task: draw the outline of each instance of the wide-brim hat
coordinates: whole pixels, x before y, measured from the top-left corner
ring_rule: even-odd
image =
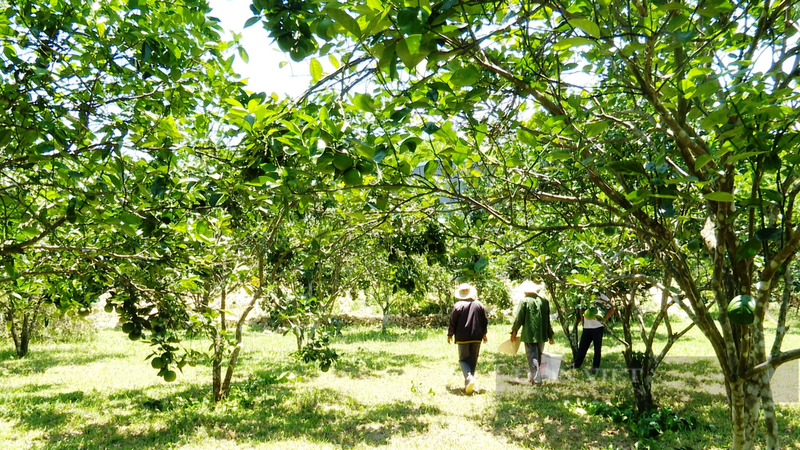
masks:
[[[600,293],[602,294],[597,294],[595,298],[604,301],[610,301],[608,297],[604,294]]]
[[[454,295],[456,299],[463,300],[470,299],[475,300],[477,297],[477,292],[476,288],[472,285],[468,283],[463,283],[455,288]]]
[[[517,290],[525,294],[534,294],[540,297],[545,298],[545,292],[544,285],[535,283],[529,280],[526,280],[518,286]]]

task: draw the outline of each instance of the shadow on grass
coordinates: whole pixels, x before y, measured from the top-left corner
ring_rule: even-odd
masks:
[[[115,358],[124,358],[128,356],[125,352],[95,352],[82,353],[63,351],[49,351],[45,352],[32,352],[23,358],[16,358],[12,350],[10,358],[3,358],[7,355],[0,355],[0,368],[6,372],[6,375],[21,376],[25,376],[36,373],[44,373],[50,368],[68,365],[84,365],[98,361]]]
[[[601,401],[614,405],[633,400],[633,392],[621,355],[603,357],[603,368],[596,376],[581,370],[562,371],[557,381],[550,381],[535,387],[519,381],[525,379],[528,371],[523,356],[496,355],[498,377],[496,413],[488,418],[488,424],[496,434],[524,446],[552,448],[571,448],[577,445],[582,448],[633,448],[639,439],[632,431],[622,424],[615,424],[609,419],[588,414],[580,406],[581,402]],[[694,387],[682,378],[675,382],[654,381],[653,392],[656,403],[661,406],[670,406],[676,414],[696,417],[702,426],[698,429],[666,432],[657,439],[642,440],[653,448],[707,448],[723,444],[730,435],[728,411],[725,396]],[[702,380],[715,364],[713,359],[709,362],[697,361],[687,367],[680,367],[680,377]]]
[[[249,442],[276,442],[288,440],[302,440],[349,448],[357,445],[378,446],[387,444],[392,436],[427,432],[428,426],[424,417],[442,413],[438,408],[409,402],[397,402],[366,406],[334,389],[320,389],[298,393],[291,384],[272,380],[255,389],[253,383],[241,390],[215,409],[202,400],[203,392],[196,386],[161,399],[148,398],[144,393],[135,390],[118,393],[116,401],[130,400],[129,414],[118,414],[107,418],[104,423],[87,425],[79,429],[68,429],[64,426],[58,426],[63,420],[40,427],[48,429],[46,449],[118,448],[138,450],[156,448],[183,443],[190,437],[198,434],[237,445]],[[142,428],[129,427],[134,415],[136,424],[147,423],[160,424]],[[26,423],[30,426],[45,425],[41,421]]]
[[[410,329],[394,327],[388,328],[385,334],[379,330],[373,329],[366,329],[363,327],[355,327],[353,328],[346,328],[342,330],[342,335],[336,338],[334,342],[340,342],[349,344],[369,341],[386,342],[401,342],[422,341],[428,339],[434,334],[440,334],[441,330],[434,328],[426,328]]]
[[[340,356],[334,366],[335,370],[351,378],[363,378],[377,376],[383,371],[387,370],[394,375],[402,375],[406,367],[417,365],[432,358],[426,356],[415,354],[397,354],[386,352],[379,352],[369,351],[362,348],[359,348],[354,351],[350,350]]]
[[[4,407],[0,409],[0,417],[4,416],[11,419],[15,419],[29,428],[51,429],[65,424],[68,420],[68,415],[65,411],[72,405],[79,405],[83,403],[86,397],[86,393],[79,391],[60,393],[46,395],[32,395],[27,392],[23,395],[17,396],[11,396],[3,399]],[[47,389],[50,385],[37,385],[38,388]]]

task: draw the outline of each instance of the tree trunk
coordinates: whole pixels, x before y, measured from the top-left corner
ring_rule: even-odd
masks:
[[[215,403],[219,402],[222,398],[221,385],[222,387],[221,372],[222,346],[222,339],[220,333],[217,333],[214,337],[214,357],[212,363],[212,390],[214,402]]]
[[[297,327],[293,327],[293,333],[295,334],[296,340],[297,350],[298,352],[302,350],[304,341],[304,335],[303,331],[300,327],[300,325],[295,326]]]
[[[558,322],[564,333],[568,338],[572,355],[571,361],[575,361],[578,353],[578,345],[579,341],[577,321],[570,322],[566,309],[567,307],[566,302],[562,302],[557,294],[556,284],[547,280],[546,279],[545,284],[552,300],[551,302],[555,307],[558,317]]]
[[[249,314],[255,306],[257,302],[261,297],[262,293],[263,277],[263,255],[259,254],[259,279],[262,280],[261,284],[253,294],[251,299],[247,306],[237,321],[235,334],[236,344],[228,362],[225,378],[222,385],[222,394],[224,398],[229,395],[233,371],[238,361],[238,357],[243,346],[243,327]]]
[[[34,333],[39,311],[45,300],[45,296],[38,296],[36,301],[31,309],[26,310],[22,315],[22,322],[20,330],[18,323],[15,319],[15,312],[20,312],[10,305],[6,313],[6,320],[9,325],[11,334],[15,345],[15,353],[19,358],[23,358],[28,354],[29,348],[29,343]]]
[[[652,394],[652,375],[648,374],[649,368],[646,371],[643,367],[642,369],[630,369],[629,371],[631,383],[633,388],[634,396],[638,413],[644,413],[653,410],[656,406]]]
[[[769,370],[760,373],[750,380],[740,380],[730,383],[730,408],[732,427],[732,450],[750,450],[755,448],[755,444],[761,412],[763,409],[766,437],[766,449],[771,450],[778,449],[780,445],[773,397],[770,382],[773,371]]]
[[[382,323],[381,334],[386,334],[390,310],[390,305],[391,307],[390,300],[391,296],[387,292],[384,296],[384,301],[382,305],[383,315]]]
[[[225,340],[224,336],[227,329],[226,322],[226,315],[225,311],[227,307],[226,296],[227,292],[226,287],[224,283],[221,289],[220,306],[220,331],[215,334],[214,339],[214,356],[212,364],[212,387],[214,402],[215,404],[224,398],[226,394],[223,390],[221,371],[222,360],[225,349]]]
[[[6,315],[6,320],[9,325],[10,331],[15,347],[15,353],[19,359],[27,355],[29,348],[29,344],[35,321],[35,315],[33,320],[30,319],[29,313],[24,313],[21,327],[15,319],[13,311],[9,310]]]

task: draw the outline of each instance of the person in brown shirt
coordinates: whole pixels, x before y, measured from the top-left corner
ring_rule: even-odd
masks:
[[[459,363],[465,379],[465,392],[469,394],[473,392],[476,380],[475,375],[481,342],[487,342],[487,332],[488,322],[484,306],[477,299],[477,292],[475,287],[468,283],[462,283],[455,290],[454,295],[457,301],[454,306],[450,318],[447,340],[449,345],[454,335],[459,353]]]

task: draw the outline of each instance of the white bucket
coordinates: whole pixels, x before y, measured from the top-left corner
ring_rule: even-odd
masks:
[[[540,368],[543,379],[557,380],[559,374],[562,357],[561,355],[554,354],[543,352],[541,359],[541,368]]]

